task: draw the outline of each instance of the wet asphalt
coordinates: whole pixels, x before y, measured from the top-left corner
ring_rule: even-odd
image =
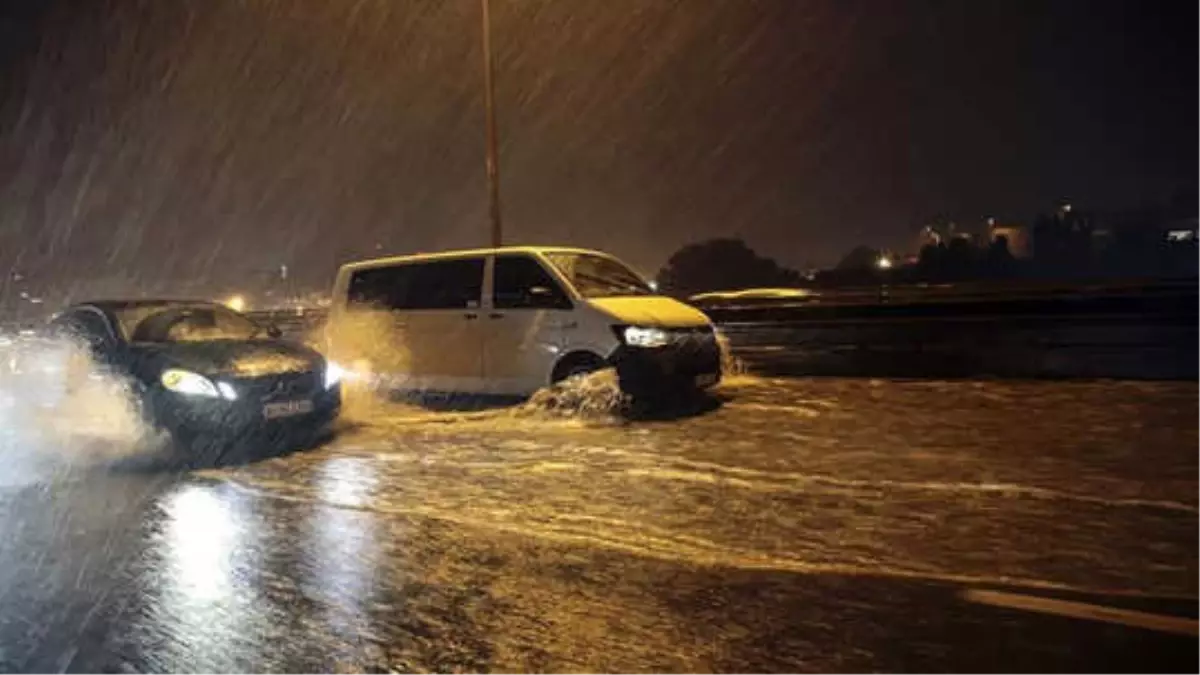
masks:
[[[334,438],[315,448],[279,454],[264,449],[219,466],[178,467],[152,447],[112,433],[0,435],[8,459],[0,488],[0,670],[41,672],[514,671],[1197,671],[1197,638],[1118,622],[1067,617],[976,602],[972,589],[1067,600],[1194,620],[1197,612],[1197,390],[1194,383],[739,379],[724,385],[709,404],[652,419],[629,420],[609,414],[561,415],[533,406],[476,413],[429,411],[406,405],[353,406]],[[64,428],[66,418],[39,422]]]

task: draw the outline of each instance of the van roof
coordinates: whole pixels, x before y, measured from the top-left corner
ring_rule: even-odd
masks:
[[[343,264],[339,269],[346,270],[387,266],[404,263],[428,260],[463,258],[508,253],[529,253],[534,254],[565,253],[598,255],[603,257],[612,258],[610,254],[600,251],[580,248],[547,246],[508,246],[510,247],[448,250],[440,252],[411,254],[362,260]]]

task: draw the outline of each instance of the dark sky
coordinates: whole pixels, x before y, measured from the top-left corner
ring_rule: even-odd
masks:
[[[970,223],[989,215],[1023,220],[1065,198],[1098,211],[1136,204],[1197,182],[1197,3],[1136,0],[902,2],[886,0],[493,0],[504,213],[512,243],[560,243],[605,248],[651,273],[681,244],[716,236],[738,236],[787,265],[830,264],[855,244],[904,246],[915,228],[936,216]],[[88,281],[117,289],[125,278],[144,281],[230,279],[286,262],[304,278],[324,285],[338,262],[367,254],[481,245],[486,241],[478,0],[6,0],[0,38],[0,271],[14,264],[39,281]]]

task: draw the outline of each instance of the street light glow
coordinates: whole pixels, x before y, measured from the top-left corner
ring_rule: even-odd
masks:
[[[878,258],[877,263],[877,267],[882,270],[891,269],[893,265],[893,261],[888,255],[883,255]]]

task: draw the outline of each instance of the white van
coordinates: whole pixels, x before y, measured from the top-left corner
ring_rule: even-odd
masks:
[[[331,359],[396,389],[526,396],[549,384],[609,366],[616,367],[623,390],[636,394],[664,388],[707,388],[720,379],[720,355],[712,324],[703,313],[678,301],[656,294],[650,284],[618,259],[600,252],[573,248],[513,247],[415,255],[357,262],[341,266],[335,283],[326,346]]]

